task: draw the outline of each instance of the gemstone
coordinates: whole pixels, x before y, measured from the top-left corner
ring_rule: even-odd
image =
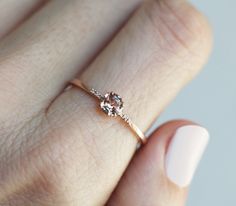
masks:
[[[101,109],[109,116],[115,116],[120,115],[123,109],[123,102],[121,97],[117,94],[113,92],[108,92],[110,93],[106,93],[100,104]]]

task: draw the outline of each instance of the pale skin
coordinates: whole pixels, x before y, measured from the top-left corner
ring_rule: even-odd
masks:
[[[142,131],[146,131],[171,100],[176,96],[180,89],[198,73],[206,61],[211,47],[211,33],[206,19],[190,4],[182,0],[150,0],[146,1],[136,0],[56,0],[52,1],[34,0],[1,0],[0,5],[0,146],[0,206],[30,206],[47,205],[68,206],[80,205],[143,206],[181,206],[185,204],[188,188],[180,188],[166,177],[164,161],[166,149],[173,134],[178,127],[195,123],[185,120],[175,120],[162,125],[150,137],[148,143],[135,153],[137,140],[128,127],[120,119],[108,117],[98,109],[96,100],[78,88],[74,88],[64,91],[65,87],[71,79],[77,77],[89,86],[95,88],[101,92],[114,91],[121,95],[125,103],[125,110]]]

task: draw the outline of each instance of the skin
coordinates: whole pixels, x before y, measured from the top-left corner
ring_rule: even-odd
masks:
[[[177,120],[164,124],[151,135],[148,143],[137,152],[135,152],[137,141],[130,129],[117,118],[109,118],[97,108],[97,102],[78,88],[64,89],[71,79],[78,77],[88,86],[96,88],[101,92],[114,91],[121,95],[125,103],[125,109],[142,131],[146,131],[171,100],[176,96],[180,89],[198,73],[206,61],[211,47],[211,32],[205,17],[187,2],[180,0],[150,0],[144,2],[140,0],[106,0],[102,1],[84,0],[62,0],[42,1],[25,0],[20,3],[22,9],[18,9],[18,0],[2,0],[0,4],[0,14],[8,18],[10,12],[11,16],[7,21],[0,17],[0,83],[0,206],[61,205],[98,205],[175,206],[184,205],[188,188],[181,188],[169,181],[165,174],[164,163],[165,153],[169,142],[176,129],[183,125],[195,123],[184,120]]]

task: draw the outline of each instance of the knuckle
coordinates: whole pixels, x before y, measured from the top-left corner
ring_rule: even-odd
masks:
[[[162,46],[170,52],[183,51],[193,54],[195,56],[203,57],[205,58],[210,50],[211,46],[211,41],[212,37],[211,30],[209,26],[208,22],[205,17],[190,4],[184,1],[158,0],[152,0],[144,5],[144,12],[153,31],[153,33],[156,37],[158,44],[163,44]]]

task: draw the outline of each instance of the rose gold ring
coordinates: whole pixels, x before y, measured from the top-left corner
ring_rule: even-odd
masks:
[[[93,88],[91,88],[91,89],[86,86],[78,79],[75,79],[70,82],[73,85],[82,89],[89,94],[97,98],[100,102],[100,107],[104,113],[108,115],[109,116],[114,117],[118,116],[122,119],[129,125],[132,130],[136,135],[137,139],[139,143],[144,144],[146,143],[147,139],[144,134],[131,120],[128,115],[124,114],[123,111],[123,101],[121,97],[117,94],[113,92],[109,92],[104,95],[103,95]]]

